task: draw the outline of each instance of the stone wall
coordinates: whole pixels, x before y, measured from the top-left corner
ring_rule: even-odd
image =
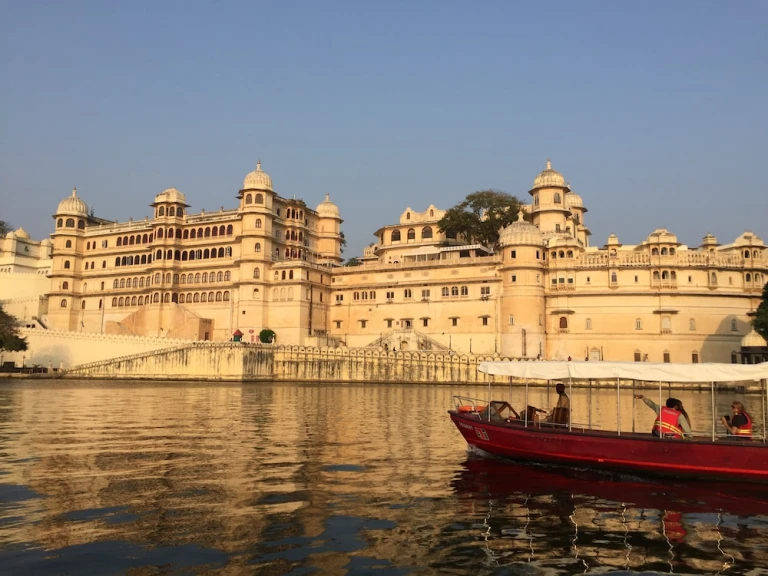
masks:
[[[80,365],[66,371],[63,376],[77,378],[160,379],[244,381],[377,382],[426,383],[485,383],[489,381],[505,382],[505,378],[488,376],[476,370],[479,363],[488,360],[509,360],[504,358],[426,353],[390,352],[373,349],[323,348],[235,343],[193,342],[170,348],[146,353],[123,356],[114,359]]]

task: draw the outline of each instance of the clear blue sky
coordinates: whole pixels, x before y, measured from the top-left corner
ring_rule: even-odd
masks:
[[[586,201],[593,244],[602,245],[611,232],[627,243],[638,243],[657,227],[666,227],[693,246],[709,231],[728,243],[748,227],[768,241],[768,1],[457,1],[443,0],[112,2],[1,0],[0,5],[0,216],[41,239],[52,231],[52,213],[74,184],[98,216],[113,219],[144,218],[155,194],[172,185],[185,192],[193,211],[234,207],[243,178],[260,158],[280,195],[303,198],[313,207],[329,192],[342,211],[350,256],[360,253],[378,227],[395,222],[407,205],[421,211],[431,202],[446,209],[477,189],[496,188],[528,200],[527,190],[548,156]]]

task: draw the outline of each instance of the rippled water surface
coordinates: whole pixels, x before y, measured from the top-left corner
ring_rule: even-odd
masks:
[[[707,574],[768,574],[768,491],[734,491],[726,485],[679,485],[501,462],[470,455],[446,413],[454,393],[485,395],[485,390],[426,386],[156,383],[24,382],[0,383],[0,572],[26,574],[424,574],[554,574],[664,572]],[[617,417],[613,393],[606,391],[593,394],[593,411],[627,428],[634,422],[641,429],[649,428],[653,414],[626,401]],[[694,420],[709,418],[709,395],[690,392],[683,398]],[[542,391],[532,391],[532,403],[547,405]],[[574,390],[574,408],[581,393]]]

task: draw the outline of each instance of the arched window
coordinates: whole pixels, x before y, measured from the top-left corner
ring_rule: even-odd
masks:
[[[220,292],[216,292],[215,299],[217,302],[222,300],[222,292],[218,291]]]
[[[175,209],[174,207],[170,207],[168,210],[168,215],[171,216],[175,216]]]
[[[731,331],[735,331],[734,332],[738,330],[737,325],[737,321],[736,319],[732,319],[731,322]]]
[[[178,303],[182,304],[185,303],[185,296],[184,294],[180,294],[178,299]]]
[[[573,251],[569,250],[567,253],[567,257],[569,258],[573,258]]]
[[[66,269],[70,269],[70,260],[69,262],[68,260],[64,262],[64,268]]]
[[[227,226],[226,231],[226,235],[232,235],[233,233],[233,227],[231,224]]]
[[[249,192],[245,197],[245,204],[251,204],[252,202],[252,196]]]
[[[565,252],[561,250],[560,252],[559,250],[558,257],[560,258],[564,258],[565,256]]]
[[[638,317],[635,321],[635,329],[638,330],[642,330],[642,320],[639,318]]]
[[[200,297],[199,293],[195,293],[193,296],[193,302],[196,303],[200,302]],[[189,301],[189,296],[187,299],[188,303]]]
[[[666,280],[669,279],[669,275],[668,271],[663,271],[661,276],[662,280]]]
[[[659,253],[658,248],[654,247],[651,251],[651,254],[655,256],[659,255]]]
[[[260,269],[258,268],[254,268],[253,274],[253,278],[255,279],[259,279],[260,277]]]
[[[164,230],[161,228],[157,230],[157,238],[159,239],[164,237]]]
[[[394,242],[400,242],[401,240],[401,234],[399,230],[394,230],[391,234],[391,241]]]
[[[264,198],[262,194],[260,193],[259,193],[255,195],[255,203],[258,204],[263,204],[264,202]]]
[[[695,319],[691,318],[689,321],[689,330],[694,331],[696,330],[696,323]]]
[[[566,316],[561,316],[559,320],[559,328],[562,329],[568,329],[568,320]]]
[[[675,248],[670,248],[669,250],[669,254],[671,255],[675,255],[676,251],[675,253]]]
[[[204,237],[210,237],[211,233],[211,231],[210,227],[206,227],[204,233]]]
[[[255,245],[255,251],[256,253],[260,253],[261,251],[261,244],[257,242]]]
[[[161,206],[158,211],[158,216],[164,216],[165,214],[165,208]]]
[[[670,277],[673,281],[677,279],[676,277],[676,273],[677,272],[673,271],[670,273]]]
[[[67,280],[62,283],[62,289],[66,290],[67,289],[69,288]]]
[[[592,328],[592,322],[591,318],[587,318],[585,321],[585,329],[587,330],[591,330]]]
[[[82,301],[81,304],[81,309],[85,309],[86,302],[84,301]]]
[[[751,274],[749,273],[747,273],[745,279],[747,283],[751,283]]]
[[[458,287],[456,286],[452,286],[451,289],[451,296],[458,296]]]
[[[207,283],[208,281],[208,273],[206,272],[205,271],[202,275],[202,283]]]
[[[117,289],[119,286],[119,280],[117,279],[116,278],[113,282],[113,289]]]
[[[430,227],[426,227],[422,229],[422,239],[431,239],[433,236],[432,228]]]
[[[668,253],[668,251],[666,247],[662,247],[661,250],[661,255],[667,255]]]
[[[223,301],[229,301],[230,297],[230,295],[229,291],[224,291],[223,296]]]
[[[144,277],[140,277],[139,280],[139,287],[144,287]]]
[[[63,225],[63,219],[61,218],[59,218],[57,222],[57,227],[62,227]]]
[[[218,237],[218,229],[215,225],[212,229],[212,236],[216,237],[217,235]]]
[[[659,271],[654,271],[653,274],[653,278],[654,280],[658,280],[660,279],[660,275]]]
[[[561,203],[561,196],[559,192],[555,192],[554,194],[554,198],[553,199],[554,203],[559,204]]]
[[[290,270],[289,273],[289,279],[293,279],[294,278],[294,274],[293,270]]]
[[[231,277],[231,273],[228,271],[227,270],[224,274],[224,281],[230,281]]]
[[[710,280],[711,278],[711,284],[716,285],[717,283],[717,277],[716,273],[712,272],[711,275]]]
[[[85,227],[85,222],[82,220],[78,220],[78,229],[84,229]]]
[[[117,307],[118,305],[118,300],[115,296],[112,300],[112,307]]]
[[[101,309],[103,305],[103,301],[101,298],[98,303],[98,309]]]
[[[207,294],[208,293],[202,292],[200,296],[200,300],[203,304],[204,303],[208,301]]]
[[[75,223],[74,219],[70,218],[69,217],[66,221],[66,227],[70,227],[74,228],[75,227]]]
[[[60,307],[62,308],[66,308],[67,306],[67,301],[66,299],[62,299],[60,303]]]
[[[416,236],[415,229],[412,228],[407,231],[407,240],[415,240]]]
[[[72,243],[71,240],[67,240],[65,246],[66,248],[70,248],[72,247]]]
[[[178,239],[182,239],[182,233],[181,229],[176,229],[175,232],[175,238]]]
[[[153,296],[153,300],[152,298],[153,303],[159,303],[160,301],[160,295],[159,293],[155,293]]]
[[[123,278],[124,279],[120,279],[119,283],[119,287],[122,288],[126,287],[125,286],[125,279]]]
[[[137,304],[137,297],[135,296],[134,295],[131,299],[131,306],[136,306]]]

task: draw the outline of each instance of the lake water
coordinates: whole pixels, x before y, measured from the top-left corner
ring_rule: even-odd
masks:
[[[454,393],[486,398],[486,388],[421,386],[269,384],[31,382],[0,382],[0,572],[12,574],[559,574],[604,573],[768,574],[768,491],[732,491],[728,485],[680,485],[507,463],[468,454],[466,444],[446,414]],[[615,391],[592,391],[592,418],[607,426],[650,430],[653,412],[624,393],[617,417]],[[711,407],[708,393],[678,392],[698,429],[707,429]],[[572,390],[573,418],[586,420],[587,390]],[[528,402],[544,407],[555,404],[555,394],[532,388]],[[760,396],[745,399],[757,415],[762,411]],[[730,395],[718,398],[717,413],[727,413]],[[513,405],[523,405],[522,391],[514,391]],[[493,396],[506,400],[506,390],[500,387]]]

